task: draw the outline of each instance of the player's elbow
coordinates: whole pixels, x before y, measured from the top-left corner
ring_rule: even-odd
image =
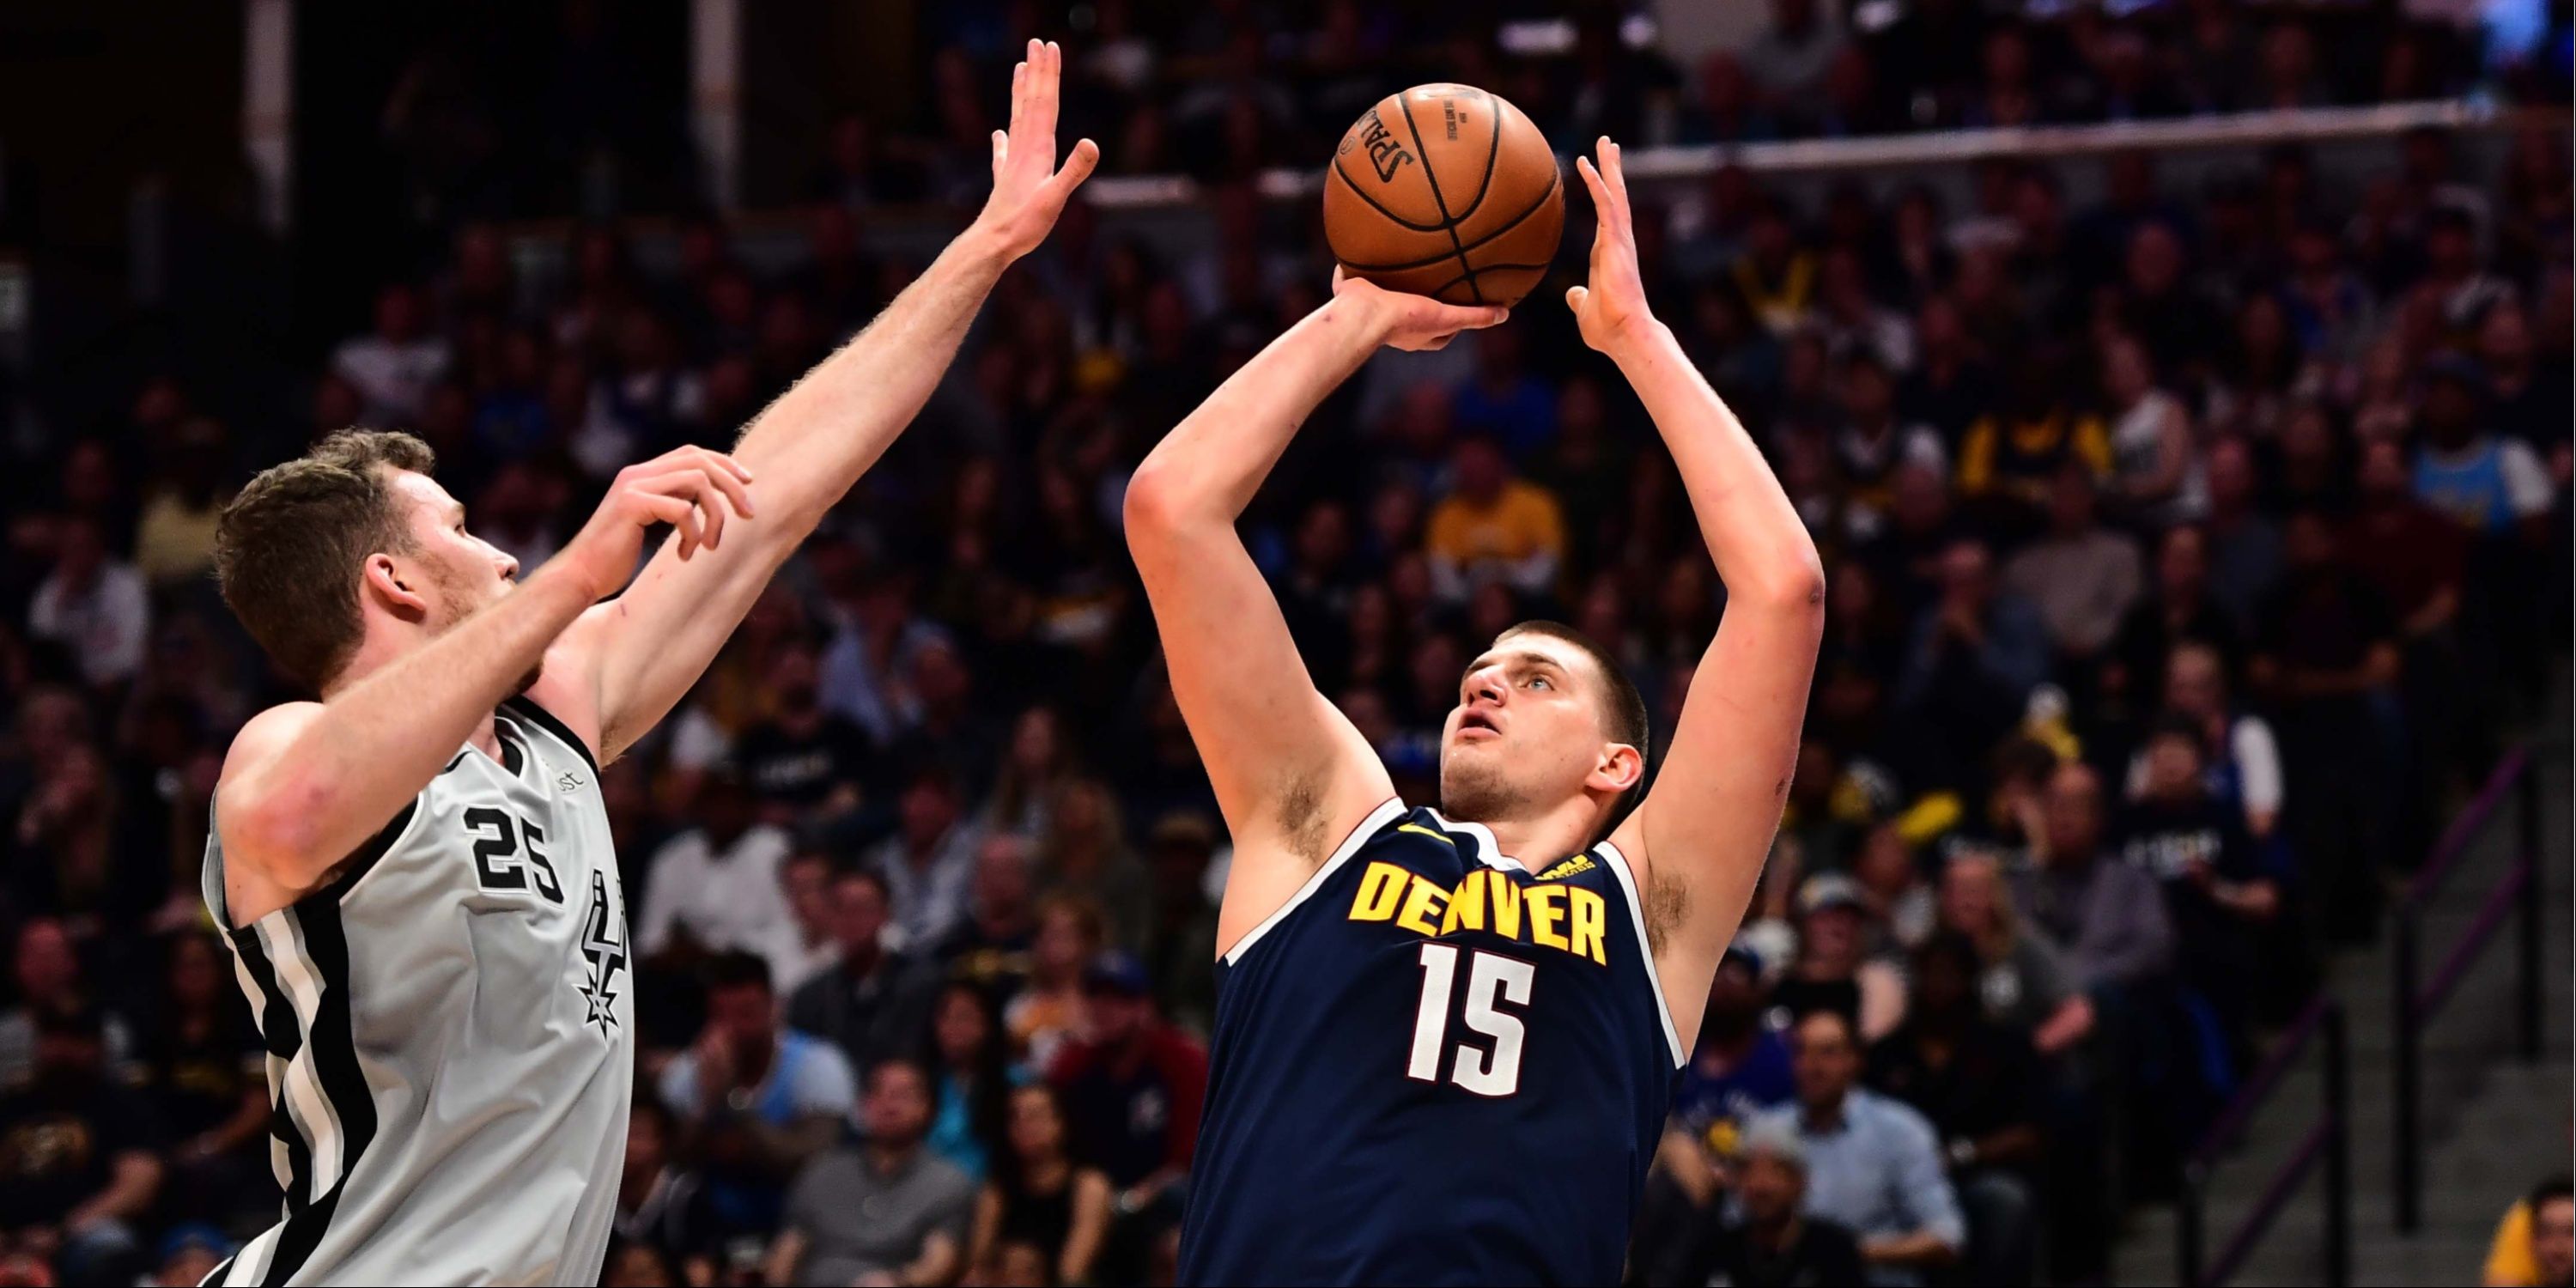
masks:
[[[1187,490],[1168,465],[1149,459],[1133,474],[1125,491],[1122,508],[1124,527],[1131,549],[1167,540],[1187,527],[1193,508]]]
[[[1812,541],[1801,540],[1790,550],[1774,556],[1742,580],[1743,586],[1730,579],[1728,590],[1730,600],[1746,601],[1767,611],[1821,617],[1825,609],[1827,578]]]
[[[215,815],[227,851],[246,863],[284,875],[313,867],[327,844],[327,825],[335,792],[316,772],[289,770],[264,776],[255,784],[228,784],[218,790]]]

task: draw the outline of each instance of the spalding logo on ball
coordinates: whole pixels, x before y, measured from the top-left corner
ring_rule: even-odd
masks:
[[[1369,109],[1343,136],[1325,181],[1324,218],[1327,244],[1348,273],[1384,287],[1460,304],[1515,304],[1545,278],[1563,229],[1563,186],[1557,158],[1536,126],[1516,106],[1484,90],[1456,84],[1426,84],[1387,97]]]

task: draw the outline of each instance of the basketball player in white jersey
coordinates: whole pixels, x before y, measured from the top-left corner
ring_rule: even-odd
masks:
[[[645,735],[688,690],[783,561],[920,409],[1003,269],[1039,244],[1099,153],[1087,139],[1055,166],[1060,50],[1033,41],[1015,74],[1010,130],[994,134],[994,190],[980,216],[875,322],[754,419],[729,456],[693,446],[624,470],[581,533],[523,581],[514,560],[470,534],[463,509],[431,478],[429,449],[408,435],[347,431],[254,479],[222,515],[217,562],[225,598],[271,656],[322,696],[261,712],[233,741],[217,793],[203,892],[230,941],[267,1050],[275,1170],[286,1191],[283,1218],[210,1276],[213,1283],[596,1283],[611,1230],[634,1070],[627,923],[597,771]],[[647,528],[677,529],[637,574]]]

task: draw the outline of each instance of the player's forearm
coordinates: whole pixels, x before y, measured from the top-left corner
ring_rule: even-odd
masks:
[[[379,829],[438,774],[500,702],[518,689],[540,662],[548,646],[595,598],[596,591],[572,570],[550,564],[495,602],[423,646],[379,668],[323,702],[319,713],[258,763],[226,776],[216,806],[228,841],[243,846],[289,883],[324,872]]]
[[[1214,394],[1152,449],[1130,482],[1127,515],[1131,537],[1213,526],[1231,528],[1309,414],[1386,341],[1390,319],[1368,296],[1338,296],[1303,319],[1225,381]]]
[[[1655,321],[1619,338],[1608,351],[1639,396],[1666,443],[1683,480],[1705,540],[1732,603],[1747,600],[1808,611],[1822,607],[1823,574],[1814,544],[1799,516],[1745,428],[1686,357],[1670,329]]]
[[[731,455],[760,479],[761,522],[744,525],[746,552],[785,553],[808,533],[918,414],[954,359],[971,324],[1010,260],[996,236],[978,223],[961,235],[863,331],[811,370],[748,425]]]

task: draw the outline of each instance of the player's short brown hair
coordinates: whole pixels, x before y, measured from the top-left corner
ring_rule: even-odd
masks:
[[[261,471],[225,506],[216,528],[215,565],[221,593],[244,626],[283,670],[318,692],[348,662],[363,633],[359,594],[361,568],[371,553],[409,550],[412,539],[395,505],[384,467],[428,474],[436,460],[428,444],[408,433],[349,428],[329,435],[302,456]]]
[[[1497,639],[1497,643],[1520,635],[1534,635],[1561,641],[1576,649],[1590,660],[1606,686],[1601,696],[1603,726],[1610,740],[1635,747],[1643,758],[1649,751],[1650,724],[1647,709],[1641,694],[1614,656],[1575,627],[1548,620],[1529,620],[1506,629]]]

